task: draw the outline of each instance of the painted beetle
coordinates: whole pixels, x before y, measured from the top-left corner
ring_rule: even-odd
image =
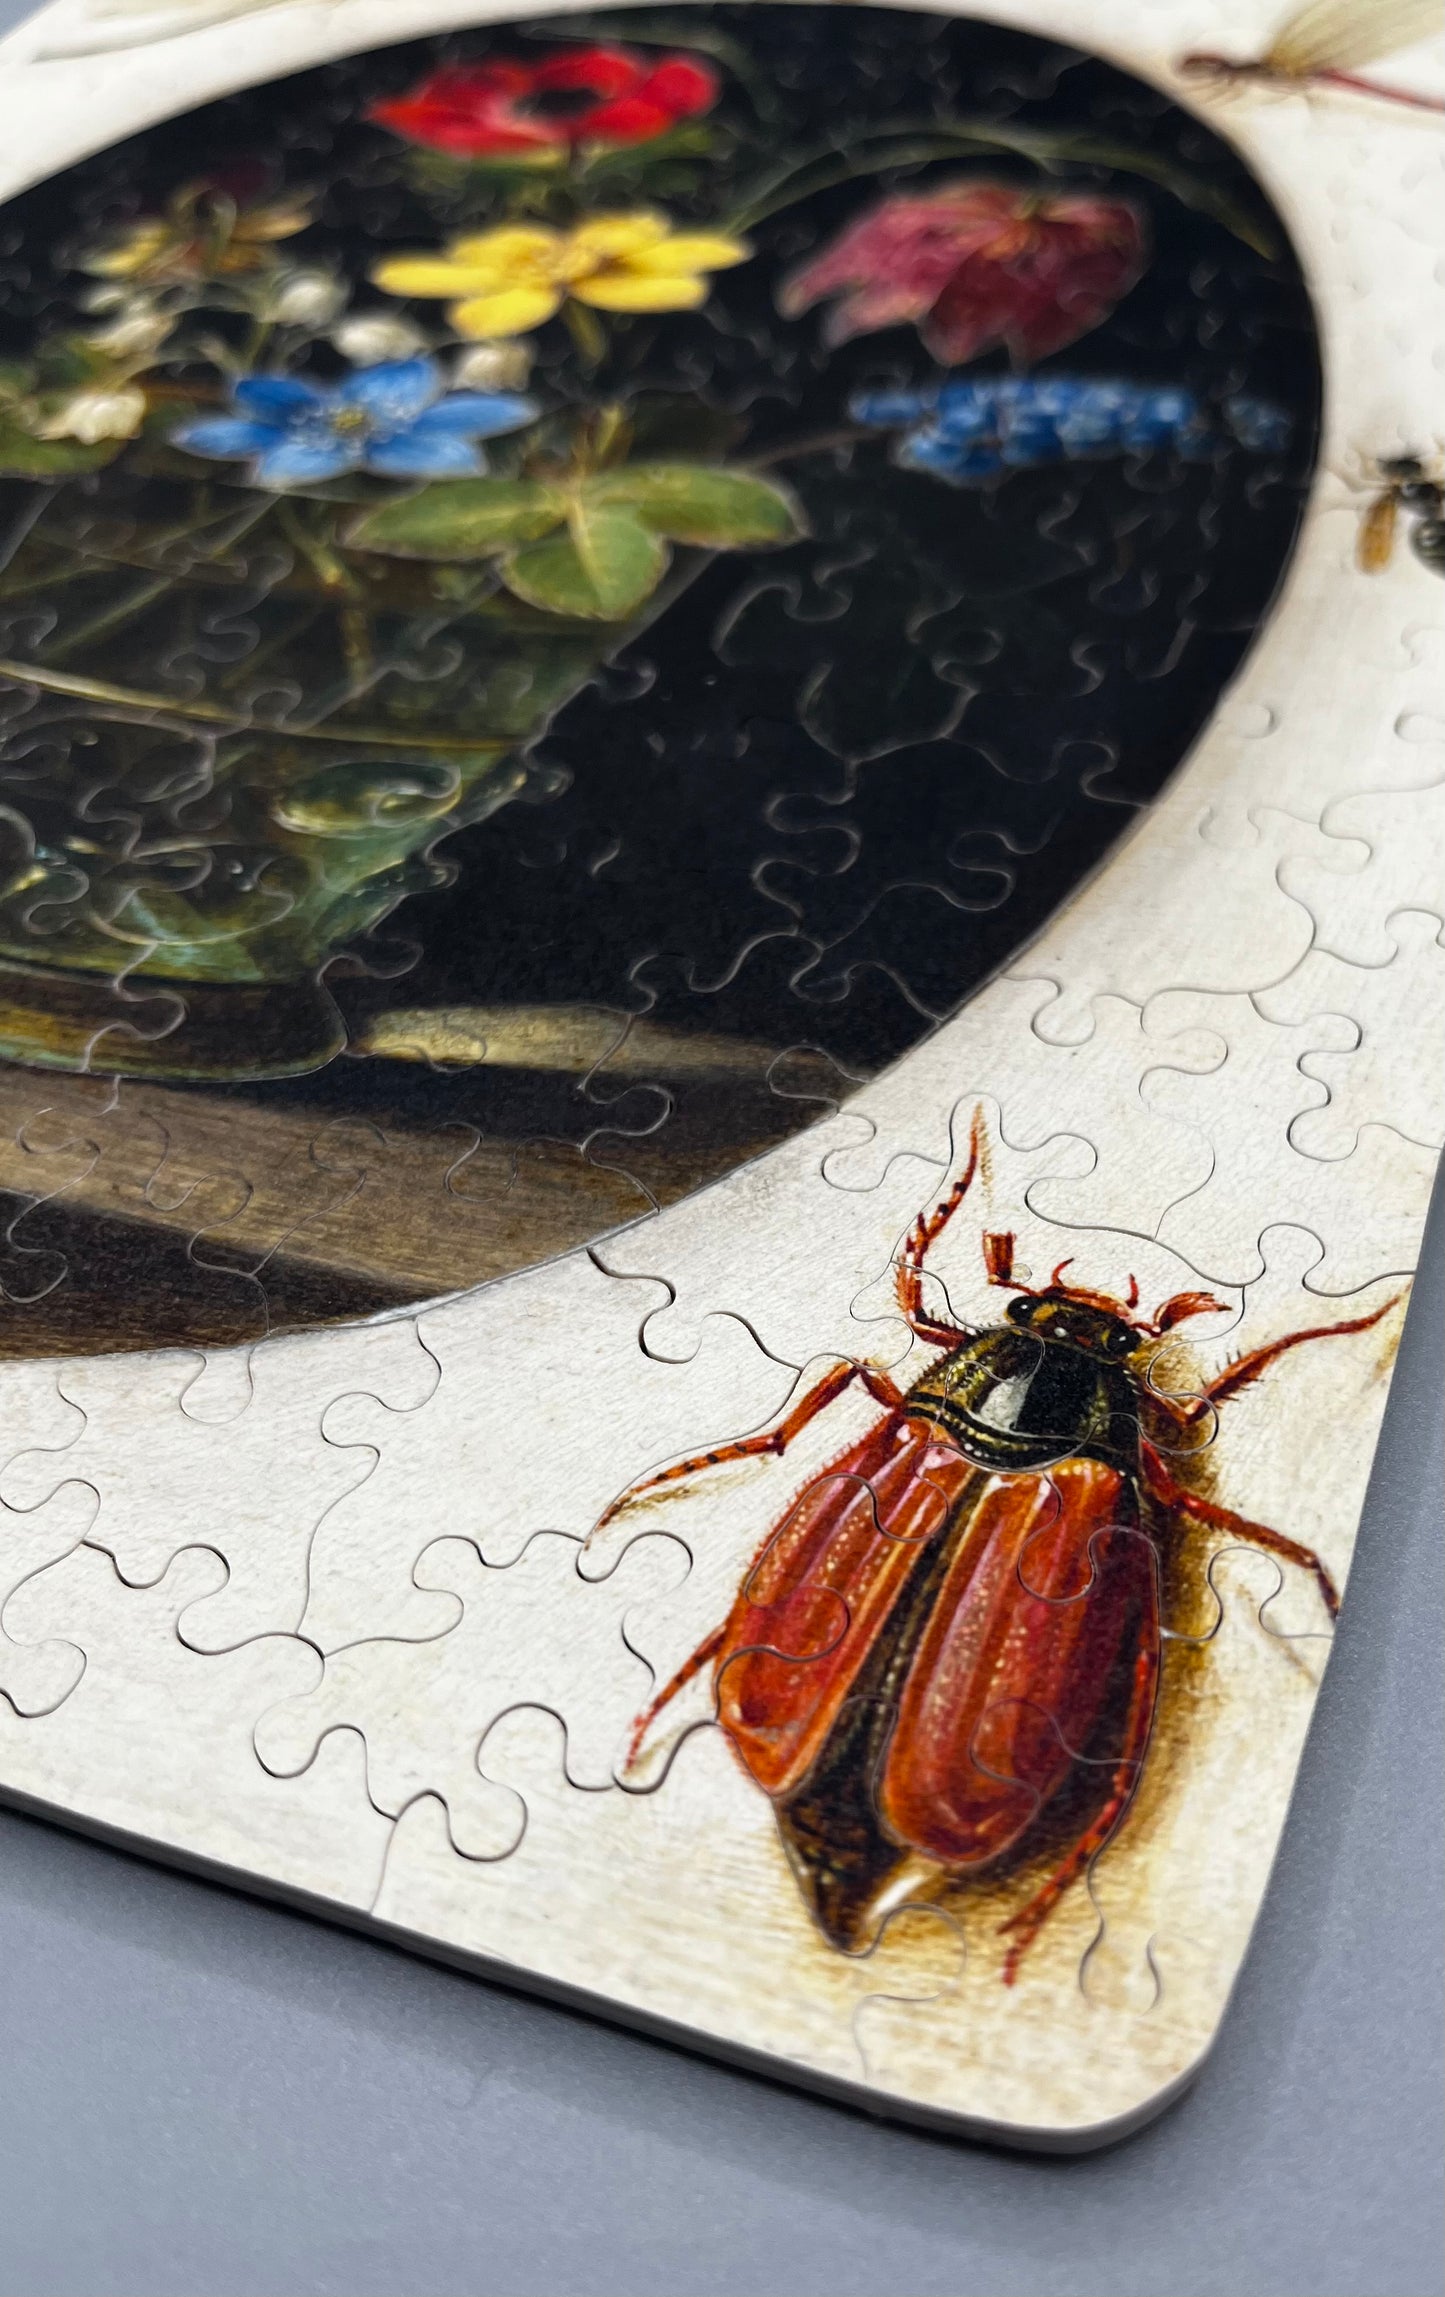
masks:
[[[951,1193],[910,1231],[896,1267],[898,1305],[917,1339],[945,1351],[906,1391],[866,1364],[839,1363],[775,1427],[666,1468],[619,1495],[602,1523],[641,1495],[723,1462],[780,1452],[856,1379],[883,1409],[873,1428],[810,1482],[758,1552],[731,1610],[639,1717],[631,1747],[691,1678],[712,1664],[720,1718],[747,1773],[769,1796],[800,1888],[830,1944],[853,1952],[868,1941],[883,1909],[914,1892],[1003,1877],[1053,1848],[1058,1863],[1007,1923],[1006,1985],[1055,1906],[1118,1828],[1132,1801],[1150,1740],[1161,1668],[1160,1564],[1187,1529],[1223,1532],[1310,1571],[1332,1616],[1339,1601],[1330,1573],[1310,1549],[1180,1484],[1163,1456],[1296,1345],[1370,1328],[1395,1304],[1332,1326],[1303,1329],[1243,1356],[1187,1400],[1160,1393],[1146,1376],[1156,1343],[1183,1320],[1225,1307],[1206,1292],[1182,1292],[1142,1321],[1133,1280],[1125,1303],[1062,1282],[1063,1266],[1038,1290],[1014,1281],[1012,1236],[984,1234],[988,1281],[1016,1293],[1001,1324],[975,1332],[926,1313],[924,1259],[968,1193],[983,1149],[976,1116],[966,1169]]]

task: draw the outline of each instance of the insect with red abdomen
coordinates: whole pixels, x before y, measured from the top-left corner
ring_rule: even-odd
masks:
[[[1015,1293],[999,1324],[975,1331],[927,1313],[922,1286],[926,1256],[966,1197],[982,1158],[982,1120],[975,1116],[966,1168],[949,1195],[911,1228],[895,1268],[898,1305],[917,1339],[944,1352],[907,1389],[865,1364],[839,1363],[772,1428],[677,1463],[630,1487],[603,1515],[604,1524],[638,1497],[724,1462],[782,1451],[855,1380],[882,1408],[874,1427],[810,1482],[758,1552],[730,1611],[639,1717],[631,1748],[688,1682],[711,1665],[721,1721],[745,1770],[769,1798],[803,1895],[830,1944],[856,1952],[899,1896],[1006,1878],[1054,1847],[1053,1871],[1007,1922],[1006,1984],[1060,1899],[1112,1837],[1131,1806],[1150,1742],[1162,1666],[1161,1573],[1189,1531],[1226,1534],[1311,1572],[1332,1617],[1339,1599],[1329,1572],[1310,1548],[1207,1499],[1176,1478],[1163,1454],[1196,1438],[1215,1410],[1305,1341],[1368,1330],[1395,1302],[1349,1321],[1297,1331],[1246,1354],[1187,1399],[1160,1392],[1147,1375],[1159,1341],[1185,1320],[1226,1306],[1205,1292],[1181,1292],[1143,1320],[1133,1279],[1125,1302],[1062,1282],[1065,1261],[1041,1289],[1014,1280],[1012,1235],[984,1234],[988,1282]]]

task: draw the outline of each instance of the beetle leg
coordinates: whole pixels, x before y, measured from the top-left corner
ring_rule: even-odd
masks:
[[[1384,1318],[1403,1296],[1398,1294],[1370,1314],[1336,1324],[1300,1330],[1248,1353],[1229,1366],[1204,1388],[1201,1403],[1222,1401],[1253,1383],[1279,1358],[1295,1346],[1324,1337],[1357,1333],[1368,1329]]]
[[[913,1333],[928,1344],[953,1348],[973,1336],[965,1329],[927,1316],[922,1293],[922,1275],[927,1254],[956,1212],[976,1177],[982,1153],[982,1115],[976,1110],[971,1129],[968,1161],[963,1174],[930,1215],[920,1214],[909,1231],[895,1273],[897,1302]]]
[[[635,1760],[643,1737],[653,1721],[679,1692],[712,1660],[722,1645],[726,1631],[726,1621],[717,1627],[692,1653],[638,1718],[629,1741],[625,1768]]]
[[[1315,1552],[1267,1526],[1259,1524],[1188,1490],[1177,1482],[1154,1447],[1145,1440],[1141,1444],[1141,1459],[1148,1488],[1163,1505],[1203,1527],[1225,1532],[1311,1572],[1332,1619],[1338,1616],[1341,1599],[1331,1574]]]
[[[1014,1985],[1020,1963],[1063,1895],[1103,1849],[1128,1810],[1139,1778],[1151,1730],[1159,1669],[1158,1646],[1152,1642],[1137,1653],[1125,1725],[1124,1749],[1115,1766],[1108,1796],[1083,1834],[1079,1837],[1063,1862],[1028,1903],[1000,1927],[1000,1935],[1014,1935],[1004,1963],[1003,1984]]]
[[[709,1467],[759,1456],[780,1455],[807,1425],[838,1398],[857,1379],[869,1395],[892,1412],[900,1411],[905,1401],[904,1394],[888,1376],[867,1365],[850,1361],[838,1364],[809,1390],[774,1428],[720,1445],[660,1470],[628,1487],[604,1509],[594,1528],[600,1530],[635,1499],[644,1494],[689,1477]]]

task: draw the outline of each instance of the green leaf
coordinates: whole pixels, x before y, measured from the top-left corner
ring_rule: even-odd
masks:
[[[0,474],[38,480],[57,479],[98,470],[113,460],[127,442],[119,439],[109,439],[90,444],[74,439],[40,440],[17,424],[0,419]]]
[[[590,501],[625,506],[654,531],[675,541],[715,548],[779,545],[796,540],[805,530],[800,510],[784,488],[753,475],[703,464],[638,463],[590,481],[586,492]]]
[[[542,536],[561,523],[566,514],[566,497],[555,488],[531,481],[477,478],[434,482],[410,497],[384,504],[355,522],[346,538],[352,547],[393,555],[454,561],[487,557]]]
[[[38,383],[44,391],[67,394],[90,384],[103,385],[114,377],[111,355],[79,334],[59,334],[42,340],[36,349],[35,356]]]
[[[503,581],[518,597],[545,611],[585,619],[616,621],[627,617],[652,594],[666,570],[669,558],[666,546],[628,511],[599,507],[585,500],[575,504],[567,532],[512,552],[502,564]]]

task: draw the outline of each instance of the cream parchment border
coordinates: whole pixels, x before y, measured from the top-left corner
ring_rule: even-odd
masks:
[[[1204,1656],[1174,1652],[1173,1725],[1127,1826],[1047,1932],[1015,1993],[999,1986],[993,1911],[905,1914],[866,1962],[832,1955],[806,1926],[769,1818],[713,1731],[694,1732],[645,1794],[609,1783],[650,1665],[666,1673],[724,1609],[746,1559],[811,1468],[864,1424],[841,1406],[821,1450],[736,1471],[619,1521],[607,1546],[577,1546],[609,1497],[653,1463],[767,1421],[810,1363],[831,1353],[902,1360],[883,1275],[899,1237],[958,1149],[957,1116],[984,1102],[997,1145],[988,1214],[1038,1267],[1073,1253],[1079,1280],[1161,1296],[1197,1271],[1238,1305],[1198,1347],[1196,1370],[1277,1333],[1391,1298],[1414,1261],[1445,1111],[1444,587],[1405,550],[1369,581],[1352,564],[1361,490],[1374,457],[1439,448],[1444,139],[1438,118],[1353,98],[1243,90],[1211,100],[1174,68],[1189,49],[1257,52],[1271,25],[1254,0],[995,0],[990,17],[1096,51],[1202,112],[1244,152],[1293,232],[1321,321],[1327,391],[1320,473],[1282,600],[1172,787],[1100,874],[964,1012],[831,1119],[673,1210],[598,1247],[403,1316],[239,1350],[0,1366],[8,1464],[0,1481],[0,1665],[49,1666],[61,1695],[27,1717],[0,1699],[0,1794],[445,1954],[902,2114],[1057,2148],[1100,2142],[1154,2111],[1196,2070],[1222,2015],[1266,1883],[1329,1640],[1308,1588],[1238,1549],[1213,1563],[1223,1622]],[[514,11],[463,0],[296,0],[105,56],[34,60],[83,36],[85,0],[57,0],[0,43],[0,197],[176,109],[335,54]],[[1218,1497],[1314,1546],[1345,1577],[1399,1317],[1356,1339],[1300,1352],[1231,1407],[1216,1458]],[[957,1310],[979,1306],[976,1227],[961,1221],[938,1262]],[[1442,58],[1420,51],[1391,75],[1439,85]]]

